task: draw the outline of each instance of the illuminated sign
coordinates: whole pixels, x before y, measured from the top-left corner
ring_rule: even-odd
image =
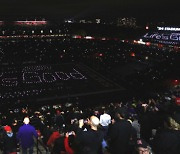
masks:
[[[147,42],[148,41],[156,42],[166,44],[179,45],[180,43],[180,33],[176,32],[178,33],[174,32],[172,33],[168,32],[170,33],[165,32],[167,33],[153,32],[151,33],[147,33],[143,36],[144,40],[145,38]]]
[[[148,33],[147,32],[144,36],[144,38],[148,38],[162,40],[169,40],[176,41],[180,41],[180,33],[174,33],[166,34],[168,33],[164,34],[166,33],[160,33],[162,34],[158,33],[155,32],[150,34]]]
[[[47,21],[15,21],[15,24],[18,25],[24,25],[33,26],[42,25],[46,25],[47,23]]]
[[[180,31],[180,28],[172,27],[157,27],[158,30],[163,31]]]
[[[22,100],[31,99],[35,100],[41,99],[45,100],[46,98],[50,99],[67,98],[77,96],[85,96],[93,94],[112,92],[112,90],[119,90],[120,87],[114,84],[103,78],[97,73],[91,70],[84,65],[68,64],[63,64],[59,65],[37,65],[18,67],[5,67],[0,69],[0,94],[1,106],[4,101],[6,106],[7,100],[10,101]],[[104,56],[100,52],[99,56]]]
[[[11,67],[6,70],[0,70],[0,100],[7,99],[21,98],[28,97],[32,97],[37,96],[43,94],[50,95],[47,93],[54,93],[53,89],[61,94],[64,89],[67,86],[72,87],[70,88],[76,87],[74,89],[80,85],[82,85],[79,83],[84,81],[82,80],[87,80],[86,76],[85,76],[81,73],[80,72],[78,66],[73,67],[72,65],[62,65],[60,70],[59,66],[60,67],[59,65],[46,66],[47,65],[40,65],[38,66],[26,66],[22,68],[11,68]]]
[[[58,82],[61,80],[66,80],[64,81],[71,80],[78,80],[87,79],[87,78],[74,68],[69,72],[57,71],[55,71],[53,72],[48,70],[51,69],[45,66],[34,66],[32,67],[26,67],[22,70],[21,77],[19,77],[23,80],[20,82],[19,83],[20,79],[17,77],[16,73],[11,73],[5,72],[7,73],[1,72],[0,81],[0,87],[15,87],[19,85],[20,84],[30,84],[47,83],[51,83]],[[10,76],[12,77],[9,77]]]

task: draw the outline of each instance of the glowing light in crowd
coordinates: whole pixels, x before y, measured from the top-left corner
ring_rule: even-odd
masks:
[[[137,40],[138,44],[142,44],[145,45],[146,43],[142,41],[142,40],[141,38],[138,42]]]
[[[81,39],[83,37],[79,35],[74,35],[73,38],[76,38]]]
[[[175,85],[179,85],[180,84],[180,80],[176,79],[174,80],[172,80],[172,84]]]
[[[135,40],[132,42],[137,43],[139,42]]]
[[[94,39],[94,37],[90,36],[86,36],[85,39]]]
[[[149,46],[150,46],[150,42],[146,42],[146,45]]]
[[[133,52],[132,51],[130,55],[133,57],[135,57],[135,53]]]
[[[102,57],[103,55],[104,54],[100,53],[99,56]]]
[[[164,46],[162,44],[158,44],[158,47],[161,48]]]

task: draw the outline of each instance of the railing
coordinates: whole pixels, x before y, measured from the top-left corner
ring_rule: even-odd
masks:
[[[42,140],[38,138],[38,139],[35,140],[36,144],[37,154],[44,154],[44,150],[46,153],[47,154],[49,154],[50,153],[48,147],[46,147],[46,146],[42,141]],[[40,145],[41,146],[43,149],[40,149]],[[41,151],[43,150],[43,152]]]

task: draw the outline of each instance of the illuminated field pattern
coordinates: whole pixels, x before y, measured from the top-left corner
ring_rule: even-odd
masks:
[[[58,97],[63,97],[67,95],[75,95],[87,93],[95,93],[101,91],[108,91],[114,89],[119,89],[119,87],[104,78],[92,70],[83,65],[67,64],[62,65],[47,65],[29,66],[25,66],[20,68],[10,67],[2,69],[0,73],[0,99],[3,100],[8,99],[12,100],[21,99],[35,98]]]

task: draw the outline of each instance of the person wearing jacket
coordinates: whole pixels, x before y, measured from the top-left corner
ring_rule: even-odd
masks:
[[[22,148],[22,154],[27,154],[27,153],[29,150],[29,154],[33,154],[34,141],[34,137],[37,138],[38,138],[38,135],[34,127],[35,126],[30,125],[29,123],[30,121],[28,117],[25,117],[23,123],[24,121],[24,125],[21,126],[18,131],[17,136],[18,141],[19,141]]]
[[[74,131],[70,132],[73,134],[68,133],[67,132],[64,140],[64,144],[65,148],[67,154],[74,154],[75,153],[73,148],[73,144],[75,139],[75,132]]]
[[[110,126],[108,134],[108,138],[107,138],[109,145],[110,152],[111,154],[115,154],[119,153],[120,154],[124,154],[128,153],[128,151],[130,147],[130,141],[134,141],[135,140],[133,128],[131,124],[131,123],[126,120],[127,111],[126,108],[122,107],[115,109],[115,118],[116,118],[114,123]]]
[[[175,115],[168,116],[165,118],[164,127],[163,129],[157,131],[157,132],[152,142],[152,147],[155,153],[158,154],[179,154],[180,152],[180,114],[173,114]]]
[[[16,153],[17,147],[17,141],[15,135],[12,130],[10,126],[4,126],[4,131],[2,140],[3,144],[3,154],[5,154]]]
[[[103,134],[98,128],[100,122],[98,117],[94,116],[91,116],[89,121],[88,119],[88,123],[90,127],[90,129],[86,131],[84,130],[82,130],[83,124],[84,126],[84,121],[83,119],[79,120],[79,129],[76,134],[76,144],[78,147],[78,149],[76,149],[75,154],[77,150],[77,153],[80,154],[98,154],[102,153],[102,148],[103,136],[104,138]]]
[[[61,136],[59,132],[58,128],[54,128],[54,129],[47,142],[47,146],[49,147],[50,151],[53,151],[54,144],[56,140],[57,139],[61,137]]]

